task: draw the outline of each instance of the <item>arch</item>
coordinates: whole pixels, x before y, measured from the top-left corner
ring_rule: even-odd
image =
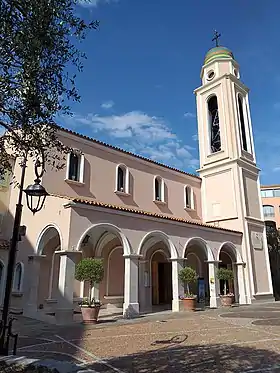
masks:
[[[23,281],[24,270],[24,266],[22,262],[18,262],[15,267],[14,275],[13,284],[12,290],[16,292],[20,292],[22,291]]]
[[[116,167],[116,176],[115,191],[126,193],[129,193],[129,171],[126,165],[124,164],[118,164]]]
[[[63,248],[63,244],[61,231],[59,227],[56,224],[52,223],[50,224],[48,224],[40,233],[37,239],[35,253],[39,254],[37,255],[42,255],[43,248],[40,248],[40,245],[44,236],[48,230],[52,228],[56,230],[58,234],[60,239],[60,243],[61,249]]]
[[[93,225],[86,229],[86,230],[82,235],[79,240],[77,244],[76,251],[80,251],[81,247],[81,245],[86,235],[90,233],[90,231],[96,230],[99,229],[104,229],[109,232],[115,234],[120,240],[122,244],[123,248],[124,256],[133,254],[132,253],[131,246],[127,238],[120,229],[116,226],[110,223],[98,223]],[[100,248],[95,254],[96,257],[101,256]]]
[[[154,231],[147,233],[142,239],[138,248],[137,253],[140,257],[141,254],[144,258],[146,255],[147,249],[145,249],[145,244],[146,244],[148,240],[154,239],[152,241],[154,245],[157,242],[162,241],[165,243],[169,250],[171,258],[172,259],[178,258],[178,254],[176,249],[173,243],[168,235],[161,231]],[[155,238],[160,238],[157,240],[158,239],[155,240]]]
[[[208,261],[214,261],[214,256],[212,251],[205,240],[199,237],[191,237],[193,238],[189,238],[185,245],[182,258],[186,258],[185,257],[188,247],[189,246],[196,243],[201,246],[202,246],[204,250]]]
[[[161,249],[157,249],[159,250],[154,251],[151,256],[150,258],[150,262],[154,261],[153,260],[154,255],[155,257],[155,254],[159,253],[163,255],[165,258],[165,259],[169,259],[168,258],[165,251]]]
[[[234,260],[236,260],[237,263],[244,263],[241,255],[238,250],[237,250],[235,245],[231,242],[230,241],[226,241],[221,244],[218,250],[217,257],[218,261],[220,256],[221,251],[225,246],[230,249],[230,252],[226,254],[228,254],[228,255],[231,259],[234,264]],[[230,255],[233,254],[234,258]]]

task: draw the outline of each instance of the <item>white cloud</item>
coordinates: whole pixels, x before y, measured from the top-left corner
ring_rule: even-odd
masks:
[[[198,134],[194,134],[193,136],[192,134],[192,140],[194,141],[198,141]]]
[[[195,170],[198,165],[198,161],[192,152],[196,149],[182,142],[163,119],[158,117],[152,116],[140,111],[132,111],[119,115],[104,116],[96,114],[90,114],[83,116],[77,114],[72,117],[65,118],[65,123],[67,127],[74,127],[76,130],[81,125],[86,127],[96,134],[99,133],[110,137],[110,142],[116,145],[138,154],[148,157],[156,161],[162,162],[174,167],[183,168],[189,167]]]
[[[184,117],[186,118],[190,118],[188,119],[193,118],[197,117],[196,116],[195,114],[190,112],[186,112],[185,114],[184,112]]]
[[[98,5],[103,3],[108,4],[113,2],[117,2],[120,0],[78,0],[77,3],[78,4],[84,7],[97,7]]]
[[[110,101],[103,102],[101,105],[102,108],[104,109],[108,109],[112,108],[115,104],[112,100],[108,100]]]

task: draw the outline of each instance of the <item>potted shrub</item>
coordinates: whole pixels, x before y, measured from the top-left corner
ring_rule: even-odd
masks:
[[[85,323],[97,323],[99,313],[101,305],[100,300],[92,298],[92,287],[97,284],[101,282],[104,276],[104,268],[102,259],[84,258],[76,265],[75,276],[76,280],[81,281],[88,281],[90,285],[89,289],[89,293],[88,297],[83,298],[80,304],[84,324]]]
[[[191,293],[190,290],[190,284],[196,282],[198,277],[195,270],[193,268],[189,267],[184,267],[179,273],[179,279],[186,288],[186,292],[183,298],[182,299],[185,311],[186,310],[195,310],[196,306],[196,296]]]
[[[234,294],[230,293],[227,294],[227,284],[229,284],[229,282],[233,280],[233,271],[230,269],[223,268],[219,268],[217,272],[217,276],[218,280],[222,280],[224,281],[224,285],[223,294],[220,295],[221,300],[221,304],[224,306],[231,306],[233,302],[233,300]]]

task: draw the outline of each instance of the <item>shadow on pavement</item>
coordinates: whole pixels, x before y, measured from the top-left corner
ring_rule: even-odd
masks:
[[[122,357],[114,358],[88,366],[88,369],[92,369],[104,373],[111,373],[114,371],[125,373],[138,373],[142,372],[149,373],[171,373],[200,372],[208,373],[225,372],[229,373],[254,372],[280,372],[280,354],[263,349],[258,349],[233,345],[211,344],[209,345],[180,346],[169,348],[164,348]]]

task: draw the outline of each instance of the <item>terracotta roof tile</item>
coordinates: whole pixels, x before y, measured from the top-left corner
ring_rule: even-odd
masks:
[[[150,159],[140,155],[136,154],[133,153],[120,148],[106,143],[96,139],[90,137],[71,130],[65,128],[60,126],[57,126],[59,130],[60,130],[85,139],[95,143],[115,150],[129,155],[136,158],[141,159],[150,163],[152,163],[171,170],[199,179],[201,179],[198,175],[189,173],[184,171],[164,164]]]
[[[144,215],[161,219],[185,223],[187,224],[200,226],[213,229],[242,234],[242,232],[224,228],[215,226],[210,224],[189,220],[182,218],[171,216],[155,213],[145,211],[138,209],[117,205],[110,204],[101,202],[100,201],[84,199],[75,197],[64,196],[52,194],[55,197],[67,199],[74,202],[83,204],[106,208],[133,213],[141,215]]]

